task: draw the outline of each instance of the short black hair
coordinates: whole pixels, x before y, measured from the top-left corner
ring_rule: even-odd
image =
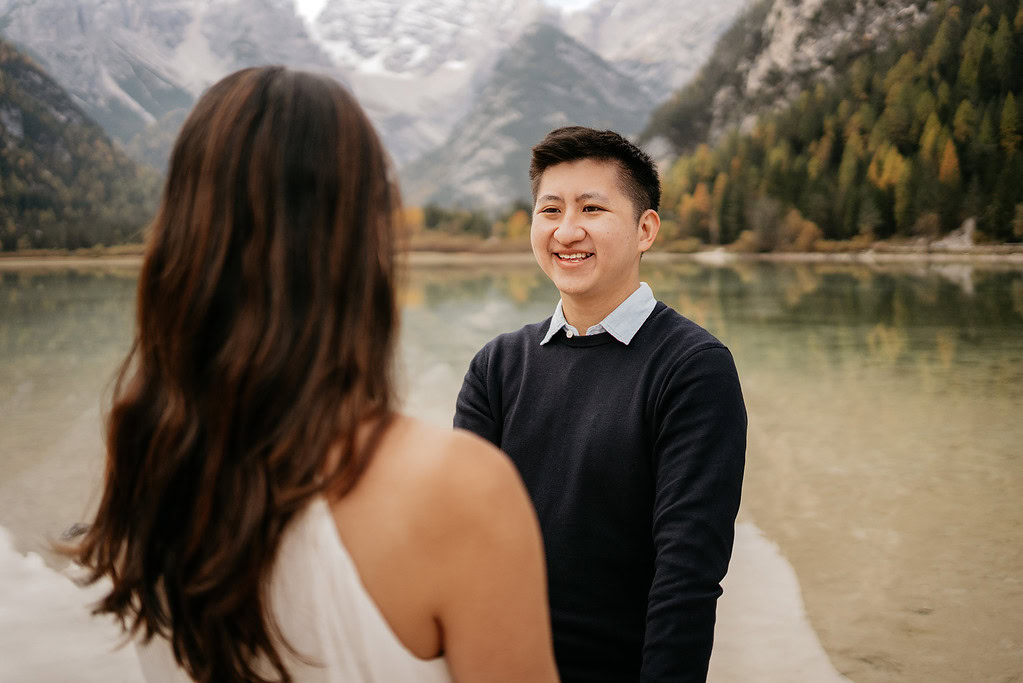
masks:
[[[533,200],[535,204],[542,174],[550,167],[562,163],[591,159],[617,164],[622,188],[632,201],[637,219],[648,209],[658,210],[661,192],[659,177],[656,166],[650,157],[635,145],[619,134],[610,130],[601,131],[581,126],[572,126],[555,129],[533,148],[529,172]]]

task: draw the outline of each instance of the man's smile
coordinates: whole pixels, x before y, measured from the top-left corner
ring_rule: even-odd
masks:
[[[577,252],[555,252],[555,256],[561,261],[566,262],[580,262],[593,256],[593,253],[589,252],[575,251]]]

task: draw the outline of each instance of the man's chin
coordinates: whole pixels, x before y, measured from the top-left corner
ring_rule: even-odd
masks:
[[[565,278],[554,278],[553,283],[563,297],[569,297],[576,298],[585,297],[592,291],[592,286],[588,283],[574,282]]]

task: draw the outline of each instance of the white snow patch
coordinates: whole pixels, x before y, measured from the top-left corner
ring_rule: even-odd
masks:
[[[105,66],[100,66],[100,81],[104,88],[107,94],[112,96],[137,114],[148,124],[155,122],[155,117],[123,90],[111,75]]]
[[[171,61],[177,72],[183,86],[196,96],[200,95],[205,89],[231,71],[213,52],[201,29],[205,3],[199,3],[196,7],[190,23],[185,32],[184,40],[177,46]]]
[[[329,0],[295,0],[296,10],[299,17],[303,19],[308,29],[312,34],[317,18],[327,4]]]

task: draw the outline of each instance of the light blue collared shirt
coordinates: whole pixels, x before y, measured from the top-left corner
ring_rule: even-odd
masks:
[[[625,300],[599,323],[588,328],[586,337],[606,332],[627,346],[656,306],[656,301],[648,284],[642,281],[639,287]],[[564,329],[567,337],[579,336],[578,330],[567,322],[564,316],[562,302],[559,299],[548,330],[540,345],[548,343],[559,330]]]

